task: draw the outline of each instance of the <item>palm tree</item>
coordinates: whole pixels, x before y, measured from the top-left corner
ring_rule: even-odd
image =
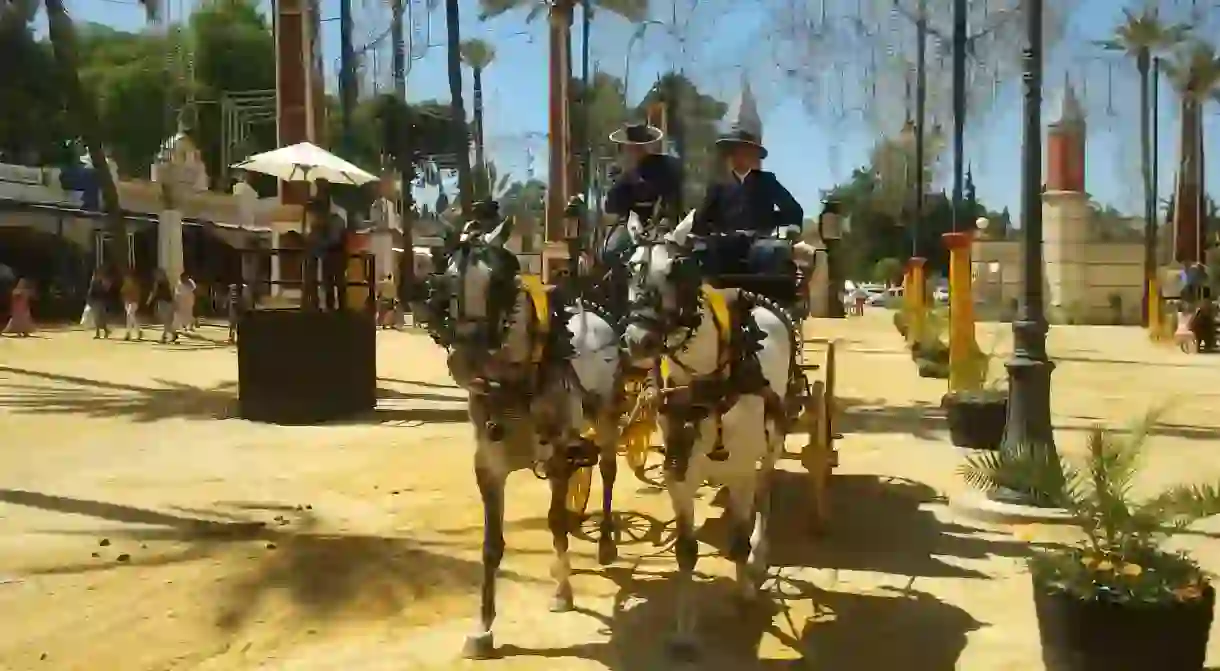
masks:
[[[549,129],[550,145],[548,167],[550,186],[547,191],[547,222],[560,222],[569,196],[569,158],[571,153],[569,116],[570,98],[568,90],[572,73],[571,62],[571,27],[578,0],[479,0],[482,20],[496,17],[517,9],[528,9],[527,22],[534,20],[546,9],[549,17],[549,80],[550,84],[549,105]],[[583,7],[603,9],[634,23],[643,22],[650,10],[650,0],[583,0]],[[546,240],[554,240],[561,227],[552,223],[547,226]]]
[[[460,45],[460,57],[473,72],[473,104],[474,126],[475,164],[478,175],[477,182],[474,186],[479,197],[488,197],[491,193],[494,183],[489,177],[485,158],[483,97],[482,76],[485,69],[494,61],[496,53],[494,46],[483,39],[470,39]]]
[[[445,0],[447,37],[447,66],[453,121],[455,125],[456,140],[454,144],[459,182],[459,200],[463,216],[468,216],[472,209],[473,199],[471,189],[471,169],[469,153],[469,134],[464,107],[461,62],[460,15],[459,0]]]
[[[42,0],[47,15],[48,31],[65,105],[85,146],[98,181],[111,239],[120,270],[126,270],[129,259],[128,241],[125,223],[116,185],[105,154],[96,103],[85,90],[79,77],[79,61],[75,29],[64,0]],[[160,8],[158,0],[139,0],[149,21],[156,21]]]
[[[1179,170],[1176,178],[1174,232],[1175,260],[1185,263],[1202,262],[1204,207],[1204,141],[1203,108],[1208,101],[1220,101],[1220,57],[1212,45],[1197,41],[1165,63],[1165,69],[1180,98],[1180,135]]]
[[[1158,92],[1151,90],[1150,74],[1154,57],[1178,45],[1185,39],[1189,26],[1182,24],[1165,24],[1159,19],[1156,7],[1151,7],[1138,14],[1124,8],[1125,22],[1117,28],[1113,38],[1100,43],[1103,48],[1124,53],[1134,59],[1140,79],[1140,125],[1141,169],[1144,185],[1144,276],[1141,313],[1143,322],[1147,326],[1150,283],[1155,274],[1156,258],[1156,188],[1152,176],[1151,115],[1152,99]]]

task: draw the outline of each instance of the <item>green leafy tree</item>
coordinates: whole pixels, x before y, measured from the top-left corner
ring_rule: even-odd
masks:
[[[81,81],[77,34],[64,0],[42,0],[47,18],[48,32],[56,65],[57,82],[64,104],[72,118],[73,125],[88,151],[90,162],[94,165],[111,235],[113,259],[121,269],[125,269],[129,260],[128,243],[125,222],[114,177],[107,168],[109,164],[103,146],[103,135],[96,104]],[[160,6],[153,0],[140,0],[150,21],[156,18]]]
[[[0,115],[0,154],[6,162],[36,165],[61,164],[70,154],[65,143],[73,136],[57,86],[56,64],[49,46],[35,39],[32,25],[38,6],[34,0],[11,1],[0,8],[0,58],[5,74],[0,80],[0,100],[4,100],[3,111]]]
[[[1220,99],[1220,57],[1212,45],[1197,40],[1165,64],[1167,74],[1179,96],[1180,152],[1175,194],[1179,211],[1175,223],[1176,261],[1201,261],[1190,243],[1198,239],[1200,251],[1203,245],[1205,209],[1204,148],[1205,144],[1203,116],[1203,108],[1208,102]]]
[[[888,285],[899,281],[903,274],[904,266],[900,259],[892,257],[886,257],[879,260],[874,264],[871,279],[876,282]]]

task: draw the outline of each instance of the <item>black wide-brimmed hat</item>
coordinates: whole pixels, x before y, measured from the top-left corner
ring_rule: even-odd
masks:
[[[757,148],[761,158],[765,159],[768,155],[768,151],[762,143],[762,139],[760,135],[744,128],[740,126],[735,125],[720,136],[716,141],[716,145],[723,149],[728,149],[734,146],[743,145],[749,145]]]
[[[472,217],[479,219],[498,219],[500,215],[500,207],[498,201],[492,199],[476,201],[472,207]]]
[[[646,123],[627,123],[609,135],[609,140],[617,144],[634,145],[640,145],[653,143],[659,141],[664,137],[664,133],[660,129]]]

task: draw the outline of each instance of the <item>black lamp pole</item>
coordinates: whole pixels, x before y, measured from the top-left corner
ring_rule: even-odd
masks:
[[[1029,450],[1035,458],[1057,459],[1050,414],[1050,382],[1054,364],[1048,358],[1046,350],[1048,327],[1044,311],[1041,189],[1042,181],[1041,111],[1043,68],[1043,0],[1027,0],[1026,14],[1028,43],[1025,51],[1021,203],[1023,220],[1023,276],[1022,297],[1017,318],[1013,323],[1014,353],[1007,365],[1010,391],[1007,420],[1001,449],[1008,451]],[[998,494],[998,498],[1029,503],[1027,497],[1017,492],[1005,491]]]

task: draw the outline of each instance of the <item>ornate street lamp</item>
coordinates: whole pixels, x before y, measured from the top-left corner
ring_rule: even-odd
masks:
[[[567,246],[567,269],[569,281],[575,281],[579,275],[579,263],[581,251],[581,234],[582,222],[585,216],[585,206],[584,199],[578,195],[570,198],[564,210],[564,236]]]
[[[823,202],[823,209],[818,218],[818,231],[826,250],[827,266],[828,312],[827,316],[833,318],[845,318],[845,313],[842,292],[842,281],[839,275],[839,266],[836,262],[837,250],[844,231],[838,200],[828,199]]]
[[[1024,54],[1024,86],[1021,202],[1022,206],[1023,271],[1018,314],[1013,323],[1014,352],[1007,365],[1010,395],[1002,449],[1011,453],[1021,452],[1035,459],[1058,459],[1051,422],[1050,383],[1054,364],[1048,358],[1046,350],[1048,327],[1044,309],[1043,282],[1043,235],[1041,197],[1042,173],[1041,114],[1043,67],[1043,20],[1044,0],[1028,0],[1026,10],[1027,45]],[[1003,490],[993,496],[1001,500],[1030,503],[1026,493]]]

